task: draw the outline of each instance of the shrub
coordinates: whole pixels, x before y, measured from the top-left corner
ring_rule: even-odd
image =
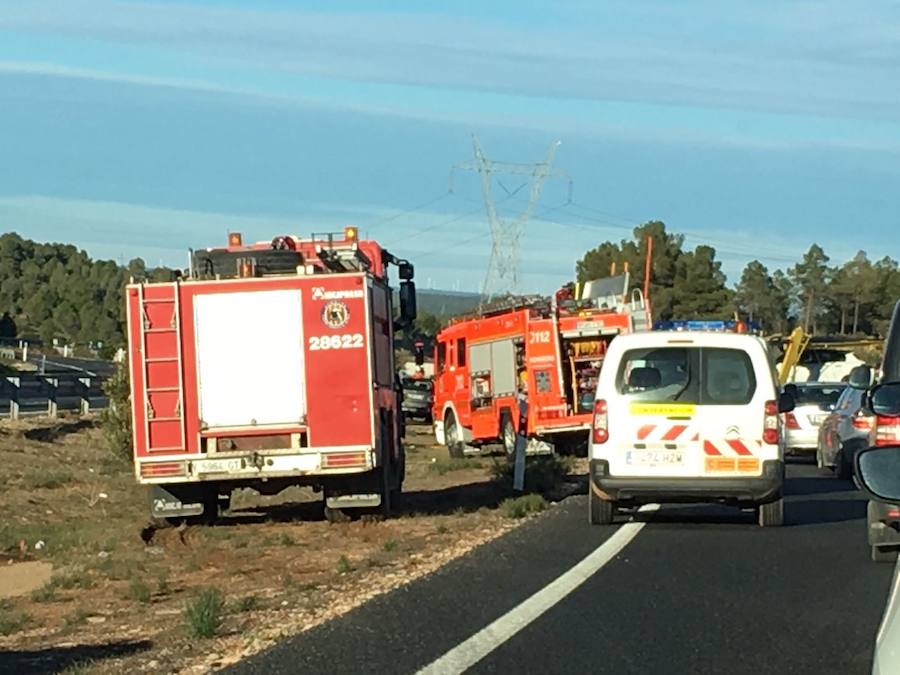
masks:
[[[205,588],[200,591],[197,596],[185,609],[185,619],[190,634],[194,637],[207,639],[214,637],[222,623],[222,615],[224,607],[224,600],[220,590],[213,588]]]
[[[539,494],[530,494],[515,498],[506,499],[501,503],[500,508],[503,515],[508,518],[519,519],[524,517],[532,513],[537,513],[545,510],[548,505],[547,501]]]
[[[470,458],[452,458],[445,460],[439,460],[429,465],[429,470],[440,475],[444,475],[447,473],[457,471],[482,468],[482,464],[479,460]]]
[[[30,617],[24,613],[5,609],[0,612],[0,635],[7,636],[21,631],[27,627],[31,622]]]
[[[525,470],[525,491],[530,492],[546,493],[558,488],[572,468],[572,458],[555,455],[537,457],[527,460]],[[514,472],[514,462],[499,461],[493,463],[492,472],[493,478],[498,481],[512,483]]]
[[[143,603],[149,603],[151,599],[151,592],[148,586],[140,578],[134,577],[129,581],[128,595],[131,599]]]
[[[383,543],[383,548],[385,552],[393,552],[397,548],[398,544],[397,540],[392,539],[388,539]]]
[[[69,472],[65,470],[51,471],[34,472],[27,474],[24,478],[26,487],[33,489],[55,489],[63,486],[69,483],[73,480],[73,475]]]
[[[130,461],[132,457],[132,438],[130,392],[130,386],[127,362],[119,363],[115,372],[104,384],[104,391],[109,400],[109,407],[101,413],[101,427],[109,449],[116,457]]]
[[[237,601],[235,604],[235,610],[238,612],[249,612],[259,608],[259,602],[257,596],[245,596]]]
[[[338,574],[346,574],[352,572],[354,568],[353,568],[348,559],[345,555],[341,555],[336,567]]]

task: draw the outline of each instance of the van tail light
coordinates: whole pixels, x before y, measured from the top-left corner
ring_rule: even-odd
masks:
[[[800,428],[799,422],[793,412],[788,412],[785,415],[786,428],[793,430],[799,430]]]
[[[855,429],[863,431],[871,431],[874,425],[872,416],[865,414],[862,410],[858,410],[851,418],[851,424]]]
[[[597,400],[594,405],[593,414],[593,430],[592,435],[593,443],[598,444],[602,444],[607,442],[609,438],[608,425],[608,408],[606,400]]]
[[[900,444],[900,417],[895,417],[877,416],[875,420],[874,433],[875,439],[874,446],[880,446],[896,445]]]
[[[765,404],[765,413],[763,435],[763,443],[770,445],[775,445],[779,443],[780,439],[779,422],[778,405],[776,401],[767,401]]]

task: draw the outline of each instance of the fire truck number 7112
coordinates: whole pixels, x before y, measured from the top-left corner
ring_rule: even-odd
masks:
[[[550,343],[551,339],[551,331],[535,331],[530,333],[530,344],[541,344]]]
[[[364,346],[363,337],[359,332],[354,334],[350,334],[326,336],[310,336],[308,345],[309,351],[331,350],[338,349],[350,349],[361,348]]]

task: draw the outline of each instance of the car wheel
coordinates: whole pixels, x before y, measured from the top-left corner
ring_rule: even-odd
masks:
[[[594,493],[593,484],[589,482],[589,492],[588,496],[589,514],[589,523],[592,525],[608,525],[612,523],[616,507],[614,502],[602,499]]]
[[[762,504],[757,507],[758,524],[762,527],[779,527],[783,525],[784,514],[783,503],[783,498],[780,498],[775,501],[766,504]]]
[[[846,459],[843,449],[841,449],[835,458],[834,473],[835,477],[841,480],[849,480],[851,473],[849,463]]]
[[[871,558],[873,562],[882,563],[892,563],[897,561],[898,557],[898,552],[900,552],[900,547],[894,546],[871,546]]]

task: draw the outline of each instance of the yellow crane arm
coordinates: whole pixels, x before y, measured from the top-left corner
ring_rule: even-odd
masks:
[[[798,326],[790,335],[787,342],[787,348],[785,351],[781,366],[778,373],[779,382],[782,386],[787,383],[805,350],[810,342],[811,336]]]

